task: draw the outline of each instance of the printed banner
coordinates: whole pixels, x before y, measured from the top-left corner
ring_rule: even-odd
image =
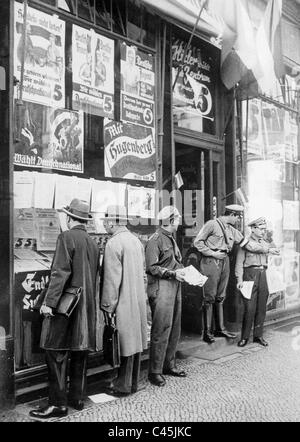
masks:
[[[23,321],[31,321],[35,319],[37,315],[33,308],[38,299],[41,292],[49,282],[50,270],[44,270],[24,272],[17,273],[15,276],[15,282],[14,291],[16,298],[17,302],[22,302],[23,317]]]
[[[83,113],[61,109],[53,109],[41,105],[30,103],[26,103],[25,109],[20,110],[23,114],[17,117],[16,125],[19,126],[20,138],[15,144],[14,164],[30,167],[69,171],[77,173],[83,173]]]
[[[138,49],[134,46],[128,46],[124,41],[120,47],[121,55],[121,121],[132,123],[148,127],[154,127],[154,106],[155,86],[154,63],[154,58],[151,54],[147,54]]]
[[[27,12],[25,45],[23,41],[23,22],[24,6],[15,1],[15,15],[14,32],[15,36],[14,65],[14,74],[17,80],[21,80],[22,58],[24,53],[24,78],[22,88],[23,100],[43,104],[54,107],[65,107],[65,23],[56,16],[46,14],[28,6]],[[15,88],[15,97],[17,98],[19,88]]]
[[[210,54],[210,48],[206,47],[205,43],[201,44],[201,48],[191,45],[183,61],[185,49],[187,42],[174,36],[172,43],[172,84],[176,83],[173,92],[173,105],[175,117],[180,120],[182,113],[186,113],[196,117],[201,117],[207,120],[214,121],[215,117],[215,81],[214,76],[217,70],[217,61]]]
[[[133,179],[137,180],[156,181],[156,152],[154,138],[153,129],[130,124],[109,121],[105,121],[104,130],[105,152],[105,176],[108,177]]]
[[[77,110],[81,109],[91,114],[113,118],[114,116],[114,41],[96,33],[92,30],[88,30],[73,24],[72,39],[72,60],[73,82],[73,108]]]

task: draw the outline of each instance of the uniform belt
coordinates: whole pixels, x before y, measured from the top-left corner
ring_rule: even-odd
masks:
[[[225,253],[227,254],[228,252],[228,250],[216,249],[211,249],[211,250],[220,252]]]
[[[251,266],[246,267],[248,268],[263,269],[267,269],[267,266],[260,265],[260,266],[255,265],[251,265]]]

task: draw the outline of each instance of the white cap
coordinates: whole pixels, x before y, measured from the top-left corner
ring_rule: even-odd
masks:
[[[180,217],[181,219],[181,216],[178,210],[175,206],[166,206],[162,209],[161,209],[157,216],[157,219],[161,221],[171,220],[175,218],[176,217]]]

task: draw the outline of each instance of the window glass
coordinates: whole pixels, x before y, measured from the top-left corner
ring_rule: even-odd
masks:
[[[217,50],[214,46],[194,37],[190,46],[186,51],[187,44],[189,39],[187,34],[176,29],[172,37],[172,70],[173,104],[173,116],[175,126],[200,132],[205,132],[211,134],[215,134],[215,123],[217,115],[216,102],[216,91],[218,64],[218,59],[219,55]]]

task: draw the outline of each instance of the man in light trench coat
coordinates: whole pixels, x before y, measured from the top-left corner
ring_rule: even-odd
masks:
[[[128,230],[126,226],[128,220],[125,206],[108,206],[104,221],[104,226],[107,232],[112,235],[106,245],[103,263],[103,278],[101,290],[101,309],[111,317],[115,315],[116,327],[119,331],[121,360],[117,378],[113,381],[108,393],[117,396],[127,395],[137,391],[139,378],[141,354],[147,347],[147,324],[144,258],[144,251],[143,246],[139,239]]]
[[[82,410],[84,406],[83,400],[85,392],[88,351],[96,351],[96,330],[100,327],[97,323],[97,308],[99,310],[99,264],[100,252],[96,243],[88,234],[86,230],[86,223],[91,217],[88,203],[78,199],[73,199],[68,207],[63,209],[67,216],[67,223],[69,230],[63,232],[58,236],[55,254],[53,260],[50,279],[45,298],[41,307],[40,311],[45,317],[43,321],[40,346],[45,350],[45,357],[48,370],[49,390],[49,406],[30,411],[30,416],[44,419],[65,416],[68,412],[67,404],[78,410]],[[55,311],[64,289],[70,287],[82,287],[82,292],[79,302],[69,318],[55,313]],[[68,400],[66,391],[67,369],[67,363],[70,355],[70,384]]]

